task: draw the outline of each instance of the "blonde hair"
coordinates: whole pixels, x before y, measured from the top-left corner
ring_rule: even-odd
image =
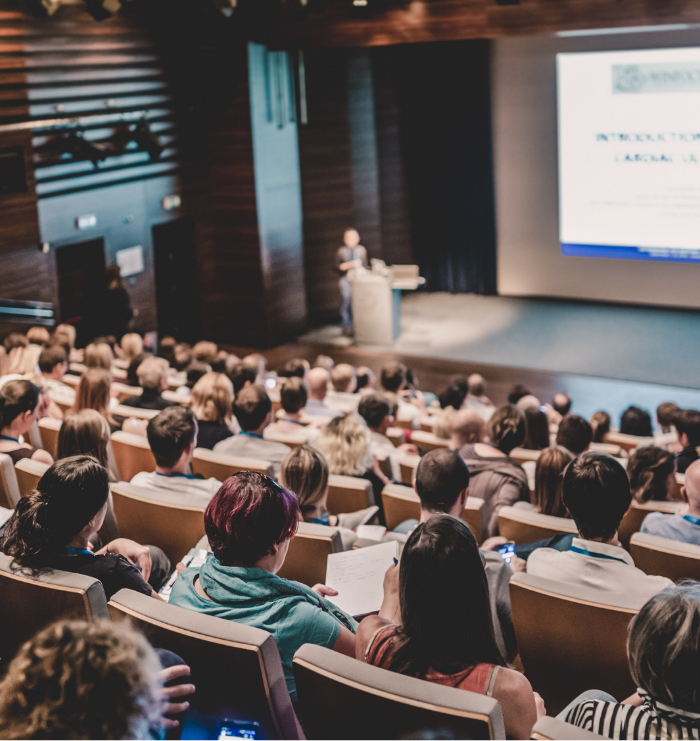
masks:
[[[33,345],[24,347],[18,346],[11,349],[7,357],[4,372],[6,374],[12,374],[27,375],[35,373],[38,360],[42,350],[41,346]]]
[[[356,372],[354,367],[346,363],[341,363],[334,366],[334,367],[330,372],[331,382],[335,391],[342,392],[346,392],[355,378],[356,380]]]
[[[290,452],[282,463],[280,483],[296,494],[300,507],[300,516],[304,519],[318,508],[325,511],[325,501],[328,489],[329,467],[327,462],[322,453],[308,445],[304,444],[296,447]]]
[[[81,377],[77,390],[74,404],[69,411],[70,415],[85,409],[92,409],[96,411],[109,421],[113,421],[108,411],[111,386],[111,373],[103,368],[88,368]]]
[[[140,386],[145,389],[158,389],[162,379],[164,379],[167,373],[168,364],[165,359],[156,357],[147,357],[138,367],[136,371]]]
[[[101,368],[110,371],[114,357],[110,346],[102,342],[99,343],[90,343],[85,349],[85,355],[84,364],[89,368]]]
[[[365,474],[367,468],[364,459],[368,449],[370,440],[366,426],[357,414],[352,413],[332,419],[322,432],[316,444],[317,449],[323,453],[328,463],[330,473],[353,476]]]
[[[69,345],[72,350],[74,348],[77,334],[75,327],[69,324],[60,324],[55,328],[53,336],[55,340],[61,343],[65,343]]]
[[[0,685],[0,737],[8,739],[55,738],[115,739],[149,739],[149,728],[159,725],[161,706],[159,676],[160,665],[157,656],[145,638],[124,622],[64,620],[49,626],[25,643],[10,664],[6,675]]]
[[[143,352],[143,338],[137,333],[127,333],[121,338],[120,346],[126,357],[126,359],[130,361]]]
[[[450,439],[452,435],[452,427],[456,414],[456,410],[451,406],[449,406],[441,410],[436,419],[434,427],[434,434],[441,439]]]
[[[65,416],[58,435],[56,458],[61,459],[77,455],[89,455],[95,457],[102,466],[108,469],[109,465],[107,447],[109,440],[109,428],[105,424],[105,418],[96,410],[87,408],[75,413],[70,413]]]
[[[197,419],[205,421],[214,421],[220,424],[226,424],[232,419],[233,387],[232,383],[226,374],[210,372],[204,375],[195,383],[191,393],[191,407]]]

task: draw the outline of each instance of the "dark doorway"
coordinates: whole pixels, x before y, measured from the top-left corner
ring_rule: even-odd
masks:
[[[179,219],[152,227],[153,234],[158,330],[160,336],[170,335],[181,341],[197,341],[198,321],[195,298],[194,223],[192,217],[184,217]]]
[[[77,342],[79,347],[92,340],[97,333],[102,300],[105,289],[105,265],[104,242],[101,238],[57,248],[56,261],[58,280],[59,309],[62,322],[73,324],[77,331]]]

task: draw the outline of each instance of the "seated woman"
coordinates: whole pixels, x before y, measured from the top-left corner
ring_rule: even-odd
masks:
[[[483,499],[482,516],[484,536],[488,537],[498,534],[498,512],[502,507],[511,505],[520,500],[529,501],[530,495],[527,477],[521,465],[509,457],[510,452],[524,442],[526,431],[526,424],[524,414],[513,405],[505,405],[497,409],[487,424],[487,432],[490,442],[464,445],[458,452],[466,461],[471,475],[470,486],[470,496]]]
[[[609,414],[604,411],[597,411],[590,417],[590,423],[593,433],[592,442],[599,443],[605,442],[605,437],[611,428],[611,419]]]
[[[105,342],[92,342],[85,349],[85,353],[84,364],[89,368],[101,368],[110,372],[114,358],[114,355],[109,345]]]
[[[159,598],[156,592],[170,575],[170,561],[161,550],[152,546],[142,546],[131,540],[120,537],[94,553],[90,542],[101,528],[108,508],[109,480],[107,470],[90,456],[75,456],[56,462],[43,474],[34,493],[21,498],[5,528],[2,549],[5,554],[12,557],[17,567],[39,573],[43,567],[84,574],[102,582],[107,599],[124,587]]]
[[[20,436],[25,440],[32,425],[38,418],[38,409],[41,400],[39,388],[28,380],[13,380],[5,383],[0,390],[0,452],[9,455],[14,463],[24,458],[30,458],[37,461],[49,464],[53,463],[53,458],[47,451],[33,448],[28,442],[20,442]]]
[[[69,411],[71,414],[79,412],[84,409],[92,409],[98,412],[105,420],[110,433],[121,429],[121,425],[112,415],[109,410],[111,395],[111,372],[102,368],[88,368],[81,377],[77,388],[75,402]]]
[[[131,363],[132,360],[143,352],[143,338],[137,333],[127,333],[121,338],[120,347],[123,355],[123,359]]]
[[[350,549],[358,537],[352,530],[360,525],[365,524],[375,515],[379,508],[374,506],[355,512],[336,515],[330,515],[326,506],[328,494],[329,468],[324,456],[317,450],[307,445],[301,445],[293,449],[283,461],[281,469],[281,484],[296,494],[300,509],[300,517],[304,522],[339,527],[344,549]]]
[[[652,422],[650,414],[646,411],[636,406],[630,406],[622,413],[619,432],[625,434],[642,437],[652,437],[653,433]]]
[[[575,700],[558,716],[572,724],[610,739],[700,739],[700,644],[698,627],[700,623],[700,583],[687,582],[666,589],[651,598],[631,621],[627,644],[627,650],[630,672],[638,692],[619,703],[610,694],[592,689]]]
[[[627,470],[634,499],[638,503],[644,503],[650,501],[665,501],[669,499],[669,495],[675,485],[676,464],[675,457],[672,453],[655,446],[644,446],[636,449],[628,461]]]
[[[364,618],[358,630],[355,657],[373,665],[436,683],[494,697],[501,704],[507,738],[528,739],[536,719],[545,714],[544,704],[523,675],[506,667],[495,640],[487,579],[477,544],[469,527],[459,519],[439,513],[413,530],[404,548],[399,566],[390,568],[384,580],[384,599],[379,614]]]
[[[234,434],[230,426],[233,419],[232,405],[233,401],[233,386],[230,380],[225,374],[209,372],[203,375],[194,385],[191,391],[191,407],[197,419],[198,427],[197,446],[211,450],[218,443]]]
[[[299,507],[296,495],[266,476],[247,471],[236,473],[227,479],[212,500],[205,512],[205,530],[213,555],[199,568],[186,569],[175,583],[169,600],[171,604],[270,631],[276,641],[291,698],[296,703],[296,690],[292,664],[294,653],[305,643],[317,644],[351,656],[355,656],[355,621],[321,596],[336,593],[320,584],[313,588],[275,576],[284,563],[290,541],[298,527]]]

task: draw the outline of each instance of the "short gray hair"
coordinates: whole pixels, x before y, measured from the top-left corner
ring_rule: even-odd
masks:
[[[137,374],[140,386],[145,389],[158,389],[160,385],[161,379],[166,377],[168,365],[166,360],[162,358],[152,357],[148,357],[137,367]]]

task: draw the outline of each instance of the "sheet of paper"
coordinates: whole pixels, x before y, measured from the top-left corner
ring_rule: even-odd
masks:
[[[383,597],[383,581],[386,572],[398,556],[399,543],[394,541],[368,547],[329,555],[327,560],[326,585],[338,591],[338,595],[327,598],[347,613],[354,616],[363,615],[380,610]]]
[[[385,527],[378,525],[360,525],[356,530],[357,537],[360,539],[365,539],[381,541],[386,531]]]

